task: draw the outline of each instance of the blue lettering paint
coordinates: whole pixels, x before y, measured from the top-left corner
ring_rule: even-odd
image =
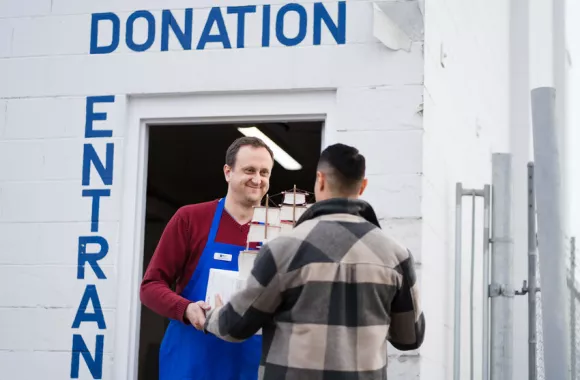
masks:
[[[262,26],[262,46],[265,47],[269,47],[270,45],[270,28],[271,10],[271,6],[269,5],[264,5],[263,9]]]
[[[336,42],[339,44],[345,44],[346,36],[346,2],[341,0],[338,4],[338,21],[334,23],[327,10],[322,3],[314,3],[314,14],[313,41],[314,45],[321,45],[321,22],[323,21]]]
[[[333,3],[316,2],[307,4],[313,17],[309,20],[305,6],[297,3],[289,3],[282,6],[274,16],[271,11],[271,5],[250,5],[223,7],[212,7],[209,11],[207,19],[194,20],[194,16],[205,14],[201,12],[194,12],[191,7],[184,10],[183,24],[179,25],[172,11],[168,9],[161,11],[161,20],[156,20],[154,15],[146,10],[139,10],[130,14],[125,21],[125,35],[121,36],[120,17],[113,13],[96,13],[91,16],[90,54],[109,54],[117,50],[123,37],[127,47],[136,52],[144,52],[151,49],[159,35],[161,40],[159,44],[160,51],[168,51],[170,34],[174,34],[183,50],[191,50],[193,45],[193,22],[199,22],[203,27],[195,48],[202,51],[210,43],[217,43],[227,50],[232,48],[228,27],[237,29],[236,48],[245,48],[248,43],[245,32],[248,22],[260,22],[258,26],[261,31],[261,47],[271,47],[271,30],[274,30],[278,41],[284,46],[296,46],[307,40],[316,45],[321,45],[323,27],[327,30],[337,44],[346,44],[346,0]],[[299,19],[297,36],[286,36],[284,26],[288,22],[287,13],[295,12]],[[134,24],[141,19],[146,23],[146,39],[143,43],[135,41]],[[113,35],[110,44],[98,45],[98,37],[104,28],[110,28],[107,33]],[[223,14],[224,10],[229,15],[235,15],[235,22],[226,25]],[[328,8],[336,4],[338,15],[335,21],[330,15]],[[248,16],[261,12],[261,18]],[[157,24],[161,24],[160,33],[156,33]],[[254,42],[260,44],[260,40]]]
[[[82,180],[82,185],[87,187],[90,183],[90,168],[92,163],[102,181],[106,185],[112,185],[113,179],[114,157],[114,143],[106,143],[106,164],[104,165],[95,150],[93,144],[84,144],[83,157]]]
[[[112,103],[116,100],[114,96],[95,96],[91,97],[87,97],[86,106],[85,138],[93,138],[112,137],[112,130],[93,130],[93,121],[103,121],[107,120],[107,114],[100,112],[94,112],[93,108],[95,103]]]
[[[90,189],[82,191],[82,197],[92,197],[91,227],[91,232],[98,232],[99,217],[100,205],[100,197],[109,197],[111,193],[111,189]]]
[[[79,329],[81,322],[96,322],[100,330],[106,329],[106,325],[102,309],[97,290],[95,285],[87,285],[79,306],[74,320],[72,326],[73,329]],[[87,313],[86,309],[90,300],[94,309],[94,313]]]
[[[95,354],[93,359],[84,340],[81,335],[74,334],[72,344],[71,370],[70,377],[72,379],[79,379],[80,356],[82,355],[85,362],[94,380],[95,379],[102,379],[103,358],[104,346],[104,335],[96,335],[96,341]]]
[[[106,257],[109,251],[109,243],[104,237],[95,235],[78,237],[77,261],[77,280],[85,280],[85,267],[88,263],[98,279],[108,280],[105,274],[98,262]],[[79,370],[81,355],[89,370],[93,379],[102,379],[104,335],[97,335],[94,357],[89,351],[81,334],[73,334],[70,377],[74,379],[79,378]],[[114,160],[114,143],[108,142],[106,146],[105,165],[91,142],[83,144],[82,185],[88,187],[91,183],[91,163],[104,185],[113,186]],[[86,286],[72,323],[72,329],[80,329],[82,322],[95,322],[101,331],[107,328],[96,285],[90,284]],[[115,96],[92,96],[86,98],[85,138],[95,138],[112,137],[114,132],[110,129],[94,130],[93,121],[107,121],[107,112],[94,112],[95,103],[114,103]],[[111,188],[105,189],[84,189],[81,197],[92,197],[91,208],[91,232],[98,232],[100,211],[101,197],[109,197],[111,193]],[[93,28],[91,34],[98,28],[98,20],[115,20],[110,14],[103,14],[108,16],[93,16]],[[87,248],[89,244],[99,245],[98,249],[89,253]],[[94,312],[86,312],[90,301]],[[145,17],[136,12],[137,16],[132,19],[131,26],[137,17]],[[103,47],[95,46],[99,52],[104,52]],[[132,31],[128,35],[132,35]]]
[[[93,270],[98,279],[106,279],[106,276],[97,262],[101,260],[108,254],[109,248],[108,240],[101,236],[80,236],[78,242],[78,256],[77,279],[85,279],[85,264],[88,263]],[[98,253],[87,253],[87,244],[98,244],[100,247]]]
[[[229,49],[231,48],[231,44],[229,38],[221,10],[219,7],[213,7],[210,11],[207,21],[202,32],[197,48],[199,50],[204,49],[206,44],[211,42],[215,42],[217,43],[221,42],[224,48]],[[212,27],[216,24],[218,30],[218,34],[210,34]]]
[[[127,47],[136,52],[142,52],[147,50],[153,45],[155,38],[155,19],[153,15],[148,11],[142,10],[144,11],[137,11],[131,14],[128,18],[126,22],[126,41]],[[139,44],[134,41],[134,22],[140,18],[144,18],[147,22],[147,38],[145,42]]]
[[[245,15],[248,13],[256,13],[256,6],[232,6],[227,8],[228,14],[238,14],[237,22],[238,20],[237,27],[238,25],[237,32],[237,48],[244,48],[245,44],[244,45],[245,37]]]
[[[302,42],[305,38],[307,29],[307,14],[305,8],[299,4],[293,3],[284,5],[278,12],[276,20],[276,35],[279,42],[286,46],[295,46]],[[291,38],[286,37],[284,33],[284,28],[285,16],[288,12],[292,12],[292,11],[297,13],[299,17],[299,29],[297,34],[295,37]]]
[[[105,13],[93,14],[91,18],[91,26],[90,49],[90,54],[108,54],[113,52],[117,49],[119,44],[120,28],[120,19],[116,14],[108,12],[109,13]],[[102,21],[110,21],[113,27],[112,38],[110,45],[98,46],[99,24]]]
[[[161,51],[168,51],[169,47],[169,29],[170,27],[184,50],[191,50],[192,46],[193,9],[189,8],[185,10],[185,17],[184,26],[185,30],[182,30],[179,26],[171,11],[167,10],[163,10],[162,15],[161,42]]]

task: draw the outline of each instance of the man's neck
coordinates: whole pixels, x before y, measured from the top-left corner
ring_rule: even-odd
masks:
[[[253,205],[246,205],[238,203],[231,197],[226,197],[226,199],[224,207],[227,212],[241,225],[246,224],[250,222],[253,216]]]

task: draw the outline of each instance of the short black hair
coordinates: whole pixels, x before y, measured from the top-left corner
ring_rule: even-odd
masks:
[[[273,151],[260,138],[254,137],[244,136],[236,139],[228,148],[226,152],[225,160],[225,164],[233,168],[236,162],[238,152],[242,146],[251,146],[255,148],[266,148],[273,160],[274,158]]]
[[[329,146],[321,153],[318,164],[318,170],[323,171],[328,177],[330,187],[332,192],[342,195],[351,195],[359,191],[360,186],[365,177],[366,165],[365,157],[354,147],[339,143]]]

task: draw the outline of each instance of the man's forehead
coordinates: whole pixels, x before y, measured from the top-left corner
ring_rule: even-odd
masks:
[[[260,147],[246,146],[242,146],[238,152],[236,160],[241,166],[269,166],[272,162],[271,156],[266,148]]]
[[[238,154],[252,154],[261,153],[262,151],[267,152],[267,150],[265,147],[248,145],[243,145],[245,146],[241,146],[238,152]]]

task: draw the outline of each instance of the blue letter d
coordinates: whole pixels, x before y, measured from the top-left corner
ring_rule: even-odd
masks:
[[[91,25],[90,48],[90,54],[107,54],[111,53],[116,50],[119,44],[120,34],[120,21],[117,15],[113,13],[96,13],[92,14]],[[113,29],[112,30],[112,40],[109,46],[98,46],[99,28],[99,22],[106,20],[111,21]]]

